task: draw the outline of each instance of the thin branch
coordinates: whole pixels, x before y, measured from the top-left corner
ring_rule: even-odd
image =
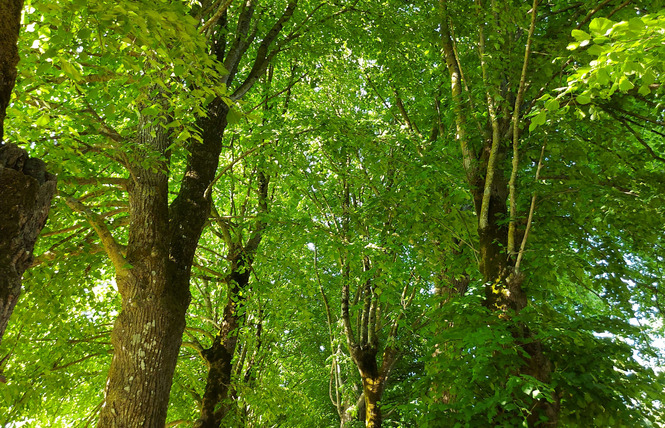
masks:
[[[165,428],[170,428],[178,426],[183,424],[187,424],[192,422],[192,421],[184,419],[180,419],[178,420],[177,420],[166,423]]]
[[[130,181],[128,179],[116,177],[58,177],[59,181],[66,183],[74,183],[80,185],[98,184],[105,185],[113,185],[118,186],[126,190],[128,185]]]
[[[489,78],[487,70],[487,65],[485,49],[484,29],[482,23],[479,29],[479,51],[481,71],[484,85],[487,88],[485,92],[489,118],[492,130],[490,153],[487,162],[483,192],[480,211],[478,221],[478,227],[480,231],[484,231],[489,225],[489,210],[491,199],[492,188],[497,167],[498,154],[501,141],[499,125],[499,118],[497,112],[497,106],[495,103],[495,99],[490,92]],[[476,5],[482,10],[482,6],[480,0],[476,0]]]
[[[622,4],[618,6],[609,13],[609,14],[605,17],[609,19],[610,18],[616,13],[628,5],[633,1],[631,0],[627,0],[622,3]]]
[[[601,9],[613,0],[604,0],[603,2],[599,4],[596,8],[592,9],[582,21],[577,25],[576,29],[580,29],[581,28],[592,19],[595,14]]]
[[[297,6],[297,0],[291,0],[278,20],[268,32],[258,48],[255,60],[253,66],[244,82],[232,94],[231,99],[236,100],[240,99],[254,84],[263,74],[269,64],[278,52],[278,48],[268,53],[269,48],[281,31],[283,27],[290,19]]]
[[[466,119],[463,113],[461,96],[462,90],[462,80],[460,68],[455,54],[448,19],[447,0],[440,0],[440,6],[442,15],[441,24],[441,36],[445,62],[451,78],[451,89],[456,127],[456,139],[460,143],[462,151],[464,167],[469,183],[473,183],[476,177],[475,166],[473,162],[474,158],[471,151],[470,146],[466,133]]]
[[[303,78],[307,76],[306,72],[299,77],[288,84],[286,88],[276,93],[270,95],[266,97],[258,103],[253,107],[245,112],[250,113],[259,107],[263,105],[268,101],[279,96],[280,95],[291,90],[295,84],[299,83]]]
[[[61,365],[54,364],[50,370],[53,371],[60,370],[74,365],[89,359],[95,357],[112,353],[114,351],[110,348],[105,351],[87,355],[78,359],[69,362]]]
[[[228,0],[220,5],[220,6],[212,17],[200,28],[199,33],[202,34],[209,28],[215,24],[221,17],[231,4],[234,0]]]
[[[235,40],[224,61],[224,67],[229,73],[221,77],[221,82],[229,86],[232,82],[238,69],[241,60],[255,36],[255,34],[249,34],[252,19],[254,11],[254,0],[244,0],[238,22],[235,36]]]
[[[665,163],[665,158],[658,155],[655,152],[633,128],[629,125],[625,119],[617,115],[610,111],[609,110],[610,115],[622,123],[624,126],[637,140],[647,151],[653,159],[657,160],[660,162]]]
[[[335,372],[336,364],[336,354],[334,346],[333,325],[330,305],[321,281],[318,266],[318,250],[315,244],[314,249],[314,265],[315,273],[320,292],[325,306],[331,352],[332,356],[331,373],[331,380],[329,384],[329,394],[331,401],[339,411],[339,406],[340,402],[339,395],[339,389],[337,383],[337,375]],[[335,378],[335,389],[336,401],[332,395],[332,387],[333,375]]]
[[[407,112],[400,95],[395,85],[393,83],[392,88],[394,93],[397,106],[406,124],[410,131],[422,139],[422,135],[420,131],[415,122],[413,122]]]
[[[665,122],[656,120],[636,113],[630,112],[616,106],[606,104],[601,106],[606,112],[611,113],[611,111],[617,111],[624,114],[635,118],[640,120],[640,121],[652,123],[660,126],[661,127],[665,127]],[[633,124],[634,124],[642,127],[660,136],[665,137],[665,134],[659,132],[647,127],[643,124],[632,120],[627,118],[623,118]]]
[[[529,212],[526,226],[523,238],[521,243],[520,248],[515,265],[515,272],[518,273],[525,250],[527,239],[532,225],[533,215],[534,214],[537,196],[537,193],[534,191],[532,198]],[[538,181],[540,177],[540,172],[542,168],[543,164],[544,155],[546,144],[543,144],[537,168],[535,180]]]
[[[193,327],[186,327],[186,331],[189,333],[194,332],[204,335],[207,338],[212,342],[215,338],[215,336],[208,331],[204,329]]]
[[[205,266],[200,265],[196,263],[195,263],[191,266],[202,270],[203,271],[209,273],[215,277],[218,278],[222,279],[226,277],[226,275],[216,271],[212,269]]]
[[[509,217],[510,215],[507,247],[508,255],[512,256],[515,251],[516,223],[516,185],[519,162],[519,133],[520,109],[523,101],[526,84],[526,78],[537,13],[537,9],[539,0],[534,0],[532,7],[531,21],[525,50],[522,70],[517,94],[514,106],[512,121],[513,129],[513,155],[511,176],[509,182]]]
[[[274,140],[270,140],[263,143],[245,152],[235,159],[222,170],[214,179],[209,185],[204,193],[204,198],[209,198],[211,194],[212,188],[217,181],[240,161],[252,154],[258,150],[277,141],[276,139]]]
[[[69,227],[57,230],[46,232],[41,233],[40,235],[41,237],[45,237],[57,235],[75,231],[85,228],[86,230],[89,226],[88,222],[83,222]]]
[[[365,75],[369,84],[384,105],[385,108],[390,112],[393,117],[398,123],[401,122],[397,116],[392,110],[390,107],[390,105],[385,98],[381,95],[376,86],[375,86],[368,73],[365,70]]]

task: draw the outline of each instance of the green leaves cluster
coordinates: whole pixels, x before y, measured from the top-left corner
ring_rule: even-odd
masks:
[[[662,32],[665,27],[665,10],[652,14],[635,17],[625,21],[616,22],[605,18],[594,18],[589,25],[589,33],[581,30],[572,30],[572,36],[577,40],[569,45],[567,49],[574,50],[584,48],[584,54],[592,58],[588,65],[580,67],[568,78],[569,92],[579,92],[575,100],[582,105],[590,103],[593,98],[608,99],[616,92],[627,93],[635,88],[639,95],[645,96],[653,92],[662,90],[665,55],[665,37]]]
[[[665,37],[662,30],[665,26],[665,10],[654,14],[637,17],[625,21],[615,22],[605,18],[595,18],[589,25],[590,34],[580,30],[573,30],[572,35],[578,41],[568,45],[571,50],[586,47],[586,53],[593,58],[588,67],[580,67],[569,79],[570,91],[582,91],[575,99],[581,104],[588,104],[594,96],[606,100],[618,91],[625,93],[637,88],[638,95],[648,95],[662,85],[663,65],[665,58]]]

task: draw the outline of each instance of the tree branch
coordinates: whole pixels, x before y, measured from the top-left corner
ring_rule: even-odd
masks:
[[[264,73],[268,65],[279,50],[278,49],[268,52],[269,48],[281,31],[284,24],[290,20],[297,6],[297,0],[291,0],[286,9],[278,20],[268,32],[258,48],[255,60],[253,66],[244,82],[235,90],[231,97],[232,100],[238,100],[245,94]]]
[[[447,0],[440,0],[440,5],[442,17],[441,22],[441,35],[444,57],[451,81],[451,92],[453,100],[455,121],[456,125],[456,138],[461,145],[464,167],[467,177],[468,183],[474,183],[476,176],[475,165],[472,163],[474,158],[470,149],[470,145],[466,133],[466,119],[463,113],[461,96],[462,90],[462,78],[460,68],[455,55],[449,24],[449,17],[447,9]]]
[[[216,23],[231,4],[234,0],[228,0],[223,3],[220,6],[212,17],[199,29],[199,33],[203,34],[207,29],[216,24]]]
[[[128,274],[126,266],[126,261],[123,255],[123,248],[115,239],[109,230],[102,216],[94,212],[77,199],[70,196],[65,195],[64,199],[66,203],[72,210],[83,214],[98,235],[104,248],[116,271],[116,275],[120,276],[124,276]]]
[[[520,109],[523,101],[526,84],[526,79],[529,59],[535,26],[537,11],[539,0],[533,0],[530,26],[525,50],[522,70],[520,80],[513,111],[512,123],[513,127],[513,155],[511,176],[509,182],[509,227],[507,245],[507,251],[510,256],[514,255],[515,249],[516,227],[516,183],[519,164],[519,133]]]
[[[652,158],[660,162],[665,163],[665,158],[658,155],[655,152],[633,128],[627,123],[625,119],[617,115],[610,111],[608,111],[610,114],[612,116],[623,124],[623,125],[636,139],[647,151]]]
[[[531,228],[536,201],[537,195],[535,191],[534,192],[532,198],[529,212],[526,226],[523,238],[521,243],[520,248],[515,265],[515,273],[518,273],[525,250],[527,239]],[[540,173],[543,163],[545,148],[547,146],[543,143],[536,173],[535,181],[538,181],[540,177]]]

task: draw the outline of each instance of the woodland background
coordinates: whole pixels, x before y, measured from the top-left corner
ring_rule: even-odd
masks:
[[[366,0],[73,0],[2,0],[0,105],[3,134],[0,139],[0,426],[199,427],[460,427],[469,426],[656,427],[665,425],[662,364],[665,194],[665,14],[662,2],[629,0],[440,1]]]

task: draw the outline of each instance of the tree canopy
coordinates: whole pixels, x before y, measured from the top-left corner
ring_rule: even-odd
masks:
[[[488,427],[656,427],[665,425],[663,357],[665,230],[665,10],[659,2],[595,0],[472,1],[329,0],[0,0],[15,25],[0,25],[0,89],[0,276],[0,343],[0,425],[83,427]]]

